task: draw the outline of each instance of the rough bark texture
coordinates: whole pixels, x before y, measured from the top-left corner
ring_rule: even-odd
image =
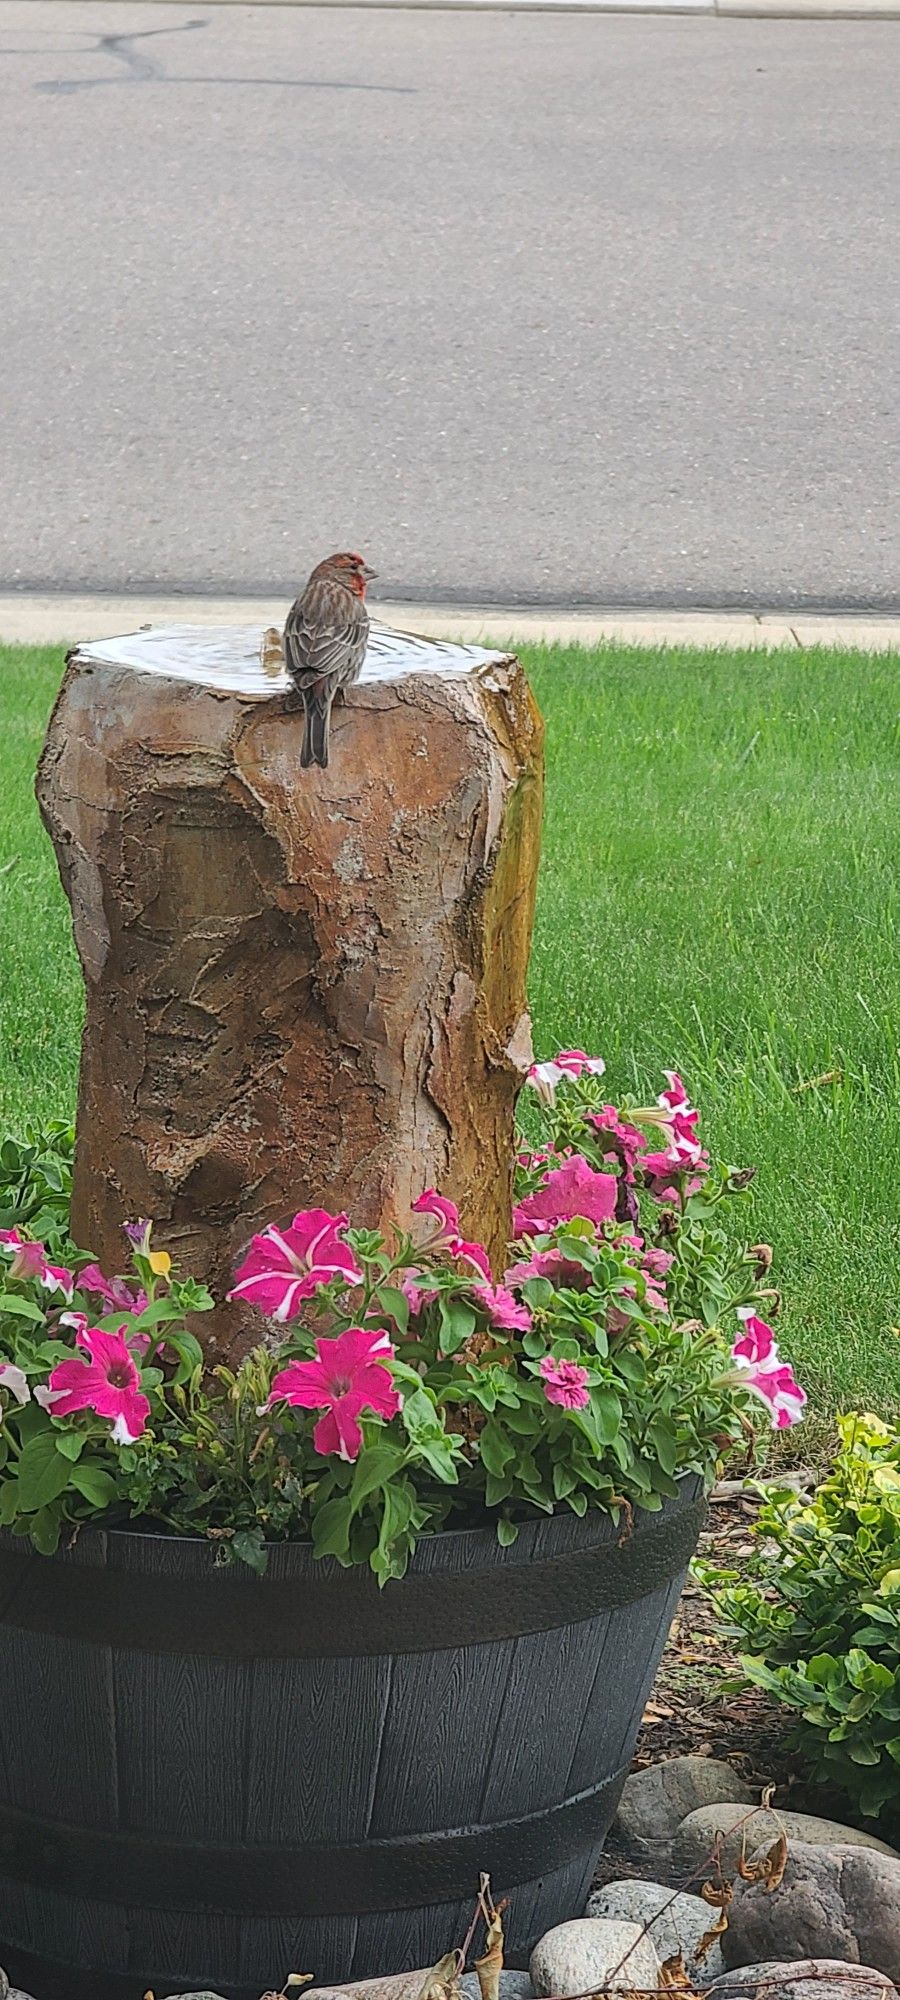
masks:
[[[509,1229],[512,1110],[531,1047],[525,993],[541,822],[542,722],[515,659],[414,642],[413,665],[389,666],[390,640],[335,719],[330,769],[300,773],[302,717],[291,696],[249,674],[249,635],[184,632],[143,636],[82,650],[71,657],[40,764],[37,793],[69,900],[88,993],[79,1094],[73,1233],[111,1271],[121,1267],[121,1221],[148,1214],[182,1265],[224,1297],[236,1259],[255,1230],[310,1203],[348,1211],[355,1224],[407,1224],[415,1194],[434,1184],[459,1203],[464,1224],[500,1258]],[[228,1307],[215,1315],[214,1351],[234,1353],[260,1331]]]

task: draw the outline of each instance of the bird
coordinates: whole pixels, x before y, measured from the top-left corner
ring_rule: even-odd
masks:
[[[344,552],[330,556],[316,566],[288,614],[284,630],[284,649],[286,670],[304,706],[305,730],[300,762],[303,769],[315,764],[323,768],[328,766],[331,711],[335,696],[358,679],[364,660],[370,624],[365,604],[366,585],[376,575],[360,555]]]

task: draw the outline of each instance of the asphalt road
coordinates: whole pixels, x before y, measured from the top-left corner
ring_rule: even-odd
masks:
[[[448,601],[900,606],[900,116],[900,23],[731,20],[0,0],[0,589],[288,590],[330,546],[362,547],[380,571],[379,595]]]

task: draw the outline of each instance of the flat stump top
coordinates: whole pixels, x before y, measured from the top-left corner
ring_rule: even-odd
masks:
[[[142,630],[108,640],[88,642],[76,648],[71,658],[75,665],[101,664],[188,682],[251,700],[263,700],[289,691],[291,684],[284,669],[262,666],[263,628],[255,626],[175,626]],[[443,678],[461,678],[474,675],[490,684],[489,668],[507,663],[510,654],[477,646],[437,641],[372,623],[360,684],[398,681],[417,674]]]

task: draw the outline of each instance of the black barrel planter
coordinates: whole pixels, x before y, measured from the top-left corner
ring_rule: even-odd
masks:
[[[464,1936],[481,1869],[509,1896],[508,1960],[522,1959],[545,1928],[579,1911],[632,1754],[634,1738],[705,1509],[694,1479],[659,1515],[639,1515],[625,1540],[602,1514],[534,1521],[503,1551],[490,1528],[423,1539],[406,1579],[379,1591],[369,1572],[315,1562],[306,1544],[273,1544],[266,1576],[218,1567],[209,1542],[130,1532],[83,1530],[73,1548],[47,1559],[5,1534],[0,1541],[0,1963],[39,2000],[133,2000],[210,1985],[231,2000],[254,2000],[294,1970],[337,1981],[431,1963]]]

